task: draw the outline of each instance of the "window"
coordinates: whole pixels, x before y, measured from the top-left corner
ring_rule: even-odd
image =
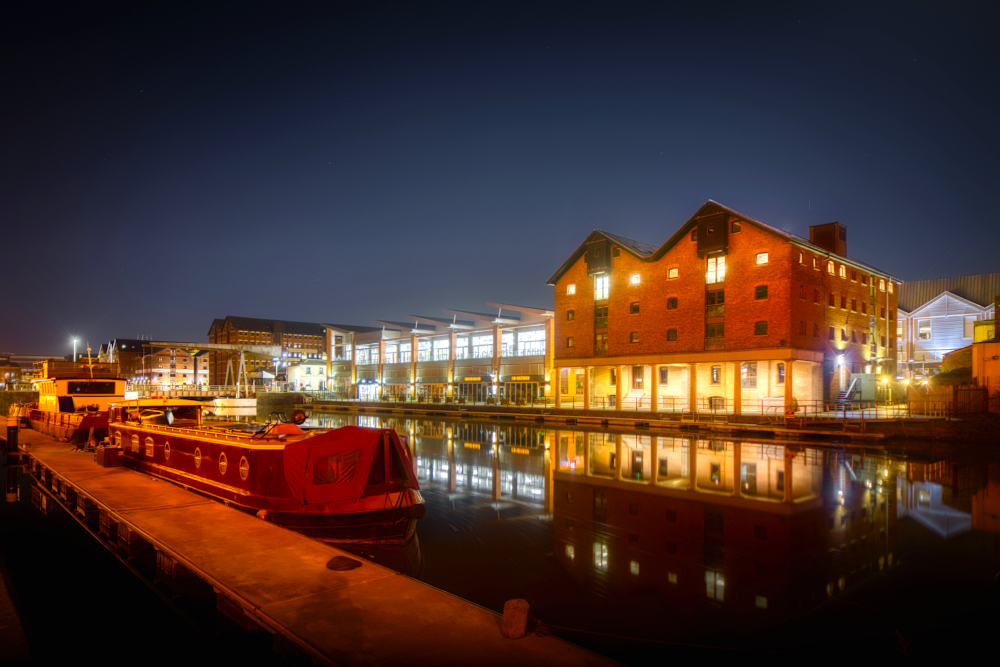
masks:
[[[928,318],[923,320],[918,320],[917,328],[918,332],[918,340],[931,340],[931,322]]]
[[[836,303],[835,296],[833,293],[829,293],[828,303],[829,307],[835,307]]]
[[[850,278],[852,282],[856,282],[857,280],[857,273],[853,268],[850,272]]]
[[[631,369],[632,384],[632,388],[636,390],[643,389],[643,384],[644,372],[642,366],[636,366]]]
[[[710,258],[707,260],[706,283],[711,284],[724,282],[725,278],[726,264],[726,258],[723,256]]]
[[[731,224],[731,233],[737,233],[741,231],[741,223],[738,221],[734,220]]]
[[[779,362],[777,365],[777,385],[783,385],[785,381],[785,363]]]
[[[842,341],[846,341],[848,340],[846,332],[846,330],[842,328],[840,331],[840,340]]]
[[[847,302],[846,297],[845,295],[842,295],[840,301],[840,308],[846,310],[847,306]]]
[[[600,300],[607,299],[609,291],[609,276],[605,275],[599,275],[595,277],[595,299]]]
[[[678,305],[678,301],[677,297],[669,297],[667,301],[667,310],[673,310],[677,309]]]
[[[879,313],[879,317],[883,319],[885,318],[885,308],[883,307],[881,307]]]
[[[814,298],[814,303],[819,304],[820,302],[820,294],[819,289],[815,288],[814,289],[814,293],[813,300]]]
[[[637,273],[633,273],[630,278],[630,282],[632,285],[636,285],[640,284],[641,280],[641,275]]]
[[[835,329],[832,325],[830,328],[829,326],[829,340],[833,341],[834,339],[835,341]]]
[[[608,563],[608,548],[606,544],[595,542],[594,545],[594,558],[595,566],[600,569],[607,569]]]
[[[693,243],[697,241],[697,230],[696,228],[692,230],[691,234],[690,239]]]
[[[845,279],[847,278],[846,267],[846,266],[841,264],[839,267],[839,274],[840,278]]]
[[[852,330],[851,333],[851,342],[853,343],[857,343],[856,332],[857,331]]]
[[[630,335],[630,343],[636,343],[640,342],[640,337],[639,332],[631,332]]]
[[[804,263],[804,254],[801,252],[799,252],[799,263],[802,264]]]
[[[668,329],[667,334],[667,340],[672,342],[677,340],[677,329]]]
[[[963,325],[963,338],[974,338],[974,331],[975,323],[977,320],[977,316],[974,315],[970,316],[964,316]]]
[[[716,339],[714,338],[722,339],[724,336],[724,323],[712,323],[710,324],[706,324],[706,338],[711,339]]]
[[[888,284],[888,289],[889,293],[893,293],[894,292],[893,283],[890,281]]]
[[[828,261],[827,264],[827,269],[829,274],[831,275],[835,275],[835,265],[833,261]]]
[[[574,284],[569,284],[568,286],[567,284],[566,294],[569,295],[575,295],[576,293],[576,285]]]
[[[862,332],[862,336],[861,340],[862,344],[867,344],[867,334],[866,332]]]
[[[879,282],[879,289],[884,292],[886,289],[886,284],[884,279],[880,279]]]
[[[867,314],[867,306],[866,302],[862,300],[861,305],[861,310],[862,314]]]
[[[768,252],[758,253],[756,256],[756,265],[766,265],[768,262]]]
[[[619,257],[620,255],[620,248],[616,247],[612,248],[612,253],[613,257]]]
[[[671,279],[675,279],[678,277],[679,273],[678,268],[670,268],[668,272],[668,278]]]
[[[766,300],[768,297],[768,289],[767,285],[760,285],[755,287],[755,300]]]
[[[706,571],[705,577],[706,585],[706,593],[708,598],[721,602],[724,600],[724,579],[722,573],[711,571]]]
[[[767,335],[767,321],[759,321],[755,322],[754,335]]]
[[[886,338],[885,336],[881,336],[880,338],[881,340],[880,344],[882,347],[886,347]]]
[[[868,278],[867,274],[862,273],[861,276],[861,284],[863,285],[867,285],[868,283]]]
[[[706,291],[706,317],[713,317],[724,315],[724,307],[725,299],[724,290]]]
[[[566,346],[567,348],[571,348],[575,347],[575,341],[574,337],[571,336],[566,338]]]
[[[665,385],[669,383],[669,371],[668,367],[663,366],[658,369],[659,373],[658,384]]]
[[[713,385],[718,385],[722,383],[722,365],[712,365],[710,371],[710,383]]]
[[[740,372],[741,374],[741,388],[756,388],[757,368],[756,362],[745,362],[741,364]]]
[[[818,258],[814,257],[813,256],[812,262],[813,260],[813,267],[815,270],[819,270],[819,262]]]
[[[806,335],[806,326],[804,321],[800,321],[800,325],[799,330],[800,335]]]
[[[616,386],[617,382],[617,369],[611,367],[609,377],[609,382],[610,386]]]
[[[629,310],[630,314],[636,314],[640,312],[639,302],[632,302],[631,304],[630,302]]]
[[[804,285],[800,285],[800,299],[805,301],[806,297],[806,293]]]
[[[566,320],[569,321],[573,321],[575,318],[575,310],[568,310],[567,313]]]
[[[819,337],[819,325],[818,323],[814,323],[813,332],[813,336],[815,337]]]

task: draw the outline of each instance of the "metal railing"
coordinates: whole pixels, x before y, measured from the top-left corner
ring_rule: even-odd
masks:
[[[705,339],[705,349],[708,350],[720,349],[724,349],[724,337],[709,337]]]
[[[713,317],[724,316],[725,304],[718,304],[714,305],[706,305],[706,317]]]

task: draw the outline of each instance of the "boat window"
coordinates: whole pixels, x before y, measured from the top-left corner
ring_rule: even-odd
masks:
[[[130,439],[130,451],[138,453],[139,445],[139,437],[136,435],[132,435]]]
[[[116,431],[118,432],[115,432],[115,444],[118,448],[122,446],[122,435],[120,431]]]
[[[394,446],[390,446],[390,483],[409,484],[410,481],[407,474],[406,468],[400,456],[398,449]]]
[[[145,456],[152,458],[154,454],[154,442],[151,437],[147,437],[144,442],[145,448]]]
[[[368,486],[385,484],[385,459],[384,436],[380,436],[379,442],[373,460],[371,468],[366,484]]]
[[[169,442],[165,442],[163,448],[164,459],[169,461],[171,451],[171,447]]]
[[[196,448],[194,454],[194,461],[196,468],[200,468],[200,465],[202,460],[202,456],[200,448]]]
[[[221,453],[219,457],[218,463],[220,474],[225,475],[228,465],[228,461],[227,457],[225,453]]]
[[[93,395],[100,395],[105,394],[116,395],[114,381],[107,382],[89,381],[70,381],[67,385],[67,394],[74,395],[86,394]]]
[[[247,459],[245,456],[241,458],[239,470],[241,479],[246,480],[248,476],[249,472],[249,464]]]
[[[357,471],[357,465],[360,457],[361,449],[348,452],[320,457],[314,459],[313,468],[313,485],[321,485],[349,482],[354,479]]]

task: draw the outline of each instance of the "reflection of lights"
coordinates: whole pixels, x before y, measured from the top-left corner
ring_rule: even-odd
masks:
[[[870,489],[873,487],[871,480],[867,480],[866,483],[867,488]]]
[[[887,478],[889,476],[889,472],[888,469],[884,469],[883,472],[883,476]]]
[[[576,466],[576,462],[575,460],[570,462],[569,467],[571,470],[575,470]]]

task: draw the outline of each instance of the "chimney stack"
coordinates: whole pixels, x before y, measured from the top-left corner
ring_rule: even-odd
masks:
[[[847,228],[838,222],[832,222],[819,225],[810,226],[810,242],[832,253],[846,257],[847,253]]]

